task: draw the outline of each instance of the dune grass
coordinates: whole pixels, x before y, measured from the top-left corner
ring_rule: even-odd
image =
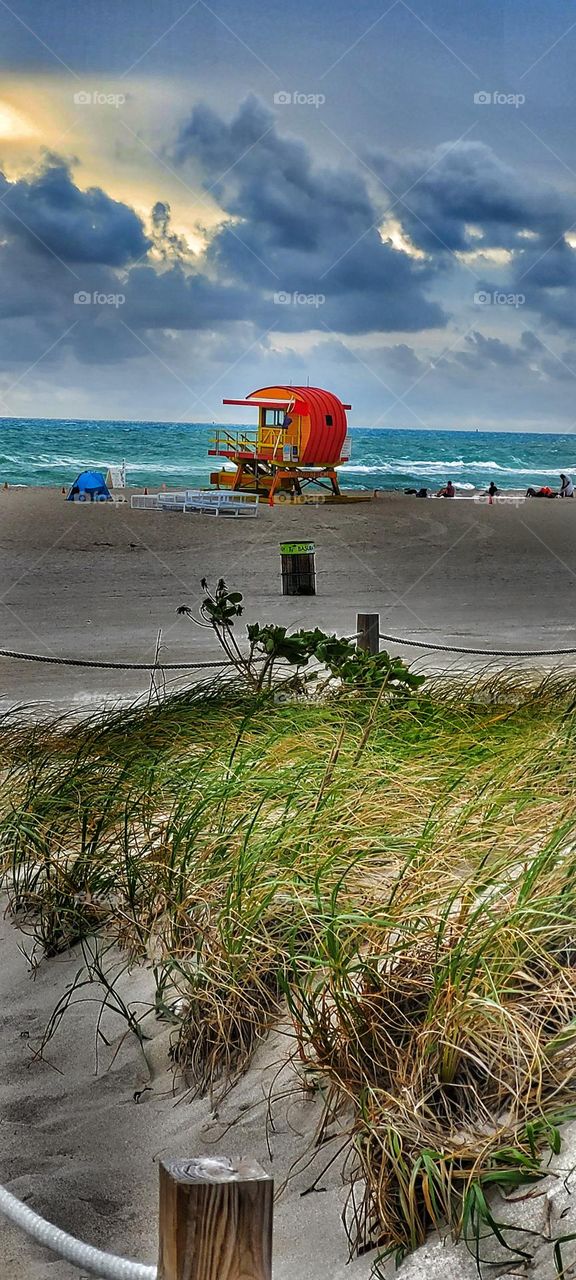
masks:
[[[542,1151],[559,1143],[558,1126],[572,1113],[576,1068],[576,861],[573,831],[576,751],[573,674],[540,680],[512,671],[461,682],[439,678],[414,697],[341,697],[319,703],[277,701],[219,685],[89,721],[34,724],[13,713],[0,724],[1,792],[0,837],[4,882],[16,920],[48,957],[77,942],[84,948],[87,980],[109,983],[102,958],[111,943],[154,971],[157,1012],[174,1022],[174,1065],[193,1090],[223,1092],[247,1066],[258,1042],[290,1010],[302,1076],[322,1090],[328,1116],[339,1112],[350,1133],[351,1237],[355,1249],[373,1245],[398,1258],[424,1241],[430,1228],[448,1223],[454,1234],[477,1239],[486,1225],[499,1234],[486,1198],[491,1185],[508,1188],[541,1176]],[[139,1033],[138,1018],[126,1009],[133,1030]]]

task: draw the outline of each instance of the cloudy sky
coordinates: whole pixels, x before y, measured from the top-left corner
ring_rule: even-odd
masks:
[[[163,0],[13,0],[0,2],[0,415],[196,421],[231,420],[221,400],[279,380],[323,385],[353,402],[355,425],[553,430],[576,430],[576,140],[573,127],[576,60],[576,11],[573,0],[484,0],[474,7],[459,0],[314,0]]]

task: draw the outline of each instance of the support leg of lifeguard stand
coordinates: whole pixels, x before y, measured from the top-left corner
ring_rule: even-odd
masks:
[[[275,470],[269,492],[268,505],[272,507],[274,506],[274,497],[280,483],[280,472]]]

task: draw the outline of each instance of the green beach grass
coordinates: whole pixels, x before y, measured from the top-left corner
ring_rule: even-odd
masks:
[[[140,1036],[139,1012],[123,1007],[107,970],[108,949],[120,947],[127,964],[148,964],[155,978],[157,1014],[174,1022],[174,1068],[191,1089],[220,1095],[247,1068],[260,1039],[289,1013],[294,1029],[294,1056],[305,1087],[323,1091],[327,1120],[337,1114],[349,1140],[350,1232],[353,1249],[377,1245],[382,1257],[401,1256],[423,1243],[430,1229],[448,1224],[454,1235],[477,1241],[487,1227],[504,1238],[486,1199],[492,1185],[507,1189],[540,1177],[543,1154],[560,1143],[558,1126],[573,1113],[576,1069],[576,979],[574,809],[576,754],[573,674],[540,679],[510,670],[469,680],[435,679],[408,696],[349,693],[309,702],[246,692],[233,684],[205,686],[156,704],[75,723],[66,719],[37,723],[13,712],[0,725],[2,771],[0,830],[4,882],[16,923],[35,938],[39,955],[50,957],[77,943],[85,954],[84,981],[95,981]],[[72,994],[64,991],[48,1033],[54,1032]]]

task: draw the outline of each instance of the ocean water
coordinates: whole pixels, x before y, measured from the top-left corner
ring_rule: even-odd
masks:
[[[13,485],[68,485],[82,468],[103,470],[126,459],[128,484],[153,488],[165,482],[168,488],[209,484],[209,473],[219,465],[216,459],[207,457],[208,442],[215,428],[208,424],[187,424],[93,421],[0,419],[0,486],[5,480]],[[450,477],[461,489],[483,488],[493,478],[500,488],[524,488],[531,484],[558,484],[560,470],[576,477],[576,435],[351,428],[352,453],[350,461],[339,470],[343,487],[398,489],[426,486],[433,490]]]

